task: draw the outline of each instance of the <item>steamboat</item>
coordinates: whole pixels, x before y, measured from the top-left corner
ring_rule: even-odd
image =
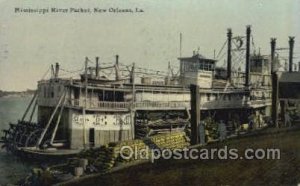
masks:
[[[217,60],[207,58],[196,52],[190,57],[179,57],[179,70],[177,74],[172,73],[170,65],[167,74],[162,75],[154,71],[143,71],[134,64],[126,65],[119,63],[119,55],[116,56],[114,64],[106,66],[97,56],[93,62],[86,57],[84,72],[79,74],[78,78],[61,78],[59,73],[63,70],[57,62],[51,69],[51,78],[40,80],[35,93],[22,118],[15,124],[10,124],[9,129],[3,131],[2,141],[7,150],[17,155],[32,154],[52,156],[67,156],[76,154],[85,149],[98,147],[113,142],[149,137],[153,135],[175,131],[185,131],[188,137],[190,128],[191,93],[190,88],[191,84],[199,86],[201,119],[209,121],[224,121],[228,131],[233,133],[243,128],[244,124],[249,122],[249,116],[252,115],[258,118],[256,129],[265,125],[264,119],[271,115],[271,63],[270,56],[265,56],[251,52],[251,28],[247,27],[245,39],[246,47],[241,49],[245,55],[245,71],[237,70],[232,70],[232,43],[235,38],[229,28],[227,35],[227,69],[216,67]],[[33,116],[37,111],[37,121],[33,123]]]

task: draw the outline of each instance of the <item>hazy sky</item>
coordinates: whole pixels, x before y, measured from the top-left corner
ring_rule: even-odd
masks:
[[[85,56],[94,59],[95,56],[99,56],[102,62],[112,62],[116,54],[120,54],[120,62],[127,64],[134,62],[139,66],[148,67],[156,69],[167,69],[168,60],[174,65],[178,65],[177,57],[179,56],[179,33],[183,33],[183,56],[189,56],[200,46],[200,53],[208,57],[213,57],[214,48],[218,52],[226,39],[227,28],[231,27],[235,35],[245,35],[245,28],[248,24],[252,25],[252,31],[256,47],[261,47],[261,53],[270,54],[270,37],[277,37],[277,47],[288,47],[288,36],[295,36],[295,62],[300,61],[300,0],[294,0],[180,0],[164,0],[147,0],[125,1],[107,0],[71,1],[61,0],[39,1],[25,0],[27,1],[0,0],[0,90],[24,90],[28,88],[36,88],[36,84],[52,63],[60,62],[63,69],[75,70],[82,68]],[[81,8],[100,8],[106,9],[111,8],[138,8],[143,9],[145,13],[93,13],[89,14],[79,13],[51,13],[45,14],[31,13],[15,13],[15,8]],[[287,51],[281,54],[287,56]]]

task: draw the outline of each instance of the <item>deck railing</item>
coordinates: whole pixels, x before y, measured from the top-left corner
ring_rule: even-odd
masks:
[[[135,102],[134,105],[135,108],[183,108],[188,107],[189,109],[190,105],[190,102],[179,101],[167,102],[153,102],[147,101],[149,102]]]
[[[118,102],[98,101],[93,101],[87,100],[87,102],[85,105],[85,100],[83,100],[73,99],[68,102],[70,106],[79,107],[85,107],[91,109],[128,109],[132,107],[132,102]],[[152,102],[146,101],[148,102],[137,102],[133,103],[133,107],[136,108],[183,108],[188,107],[190,106],[190,102],[177,101],[171,102],[161,102],[155,101],[157,102]]]
[[[117,109],[115,110],[122,109],[128,109],[132,108],[139,109],[160,109],[167,108],[165,109],[174,108],[179,109],[190,108],[190,102],[188,101],[168,101],[170,102],[162,101],[153,101],[135,102],[132,106],[132,102],[118,102],[98,101],[94,101],[88,100],[86,104],[85,105],[85,100],[71,100],[70,102],[69,100],[69,105],[75,107],[85,107],[88,109]],[[219,108],[243,107],[261,105],[265,104],[269,104],[271,102],[268,98],[264,100],[225,100],[227,101],[222,100],[218,100],[203,102],[201,103],[201,107],[208,109]]]
[[[70,100],[69,103],[70,106],[79,107],[85,107],[91,109],[125,109],[130,108],[131,103],[129,102],[117,102],[99,101],[87,100],[85,104],[85,100],[72,99],[74,100]]]

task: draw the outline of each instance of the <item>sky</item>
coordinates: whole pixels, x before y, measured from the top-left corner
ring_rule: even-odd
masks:
[[[200,53],[209,58],[213,58],[215,49],[218,52],[226,40],[227,28],[231,28],[234,35],[245,35],[246,25],[251,25],[255,46],[263,54],[270,54],[270,37],[277,37],[277,47],[288,47],[288,36],[295,36],[295,63],[300,61],[300,26],[298,18],[300,17],[300,0],[174,0],[170,1],[154,0],[97,0],[82,1],[74,0],[58,0],[34,1],[0,0],[0,90],[14,90],[18,91],[36,88],[38,80],[42,78],[52,64],[59,62],[62,68],[72,71],[83,68],[86,55],[93,61],[96,55],[100,57],[100,62],[112,62],[117,53],[120,57],[120,63],[131,64],[135,62],[137,66],[148,68],[167,70],[169,60],[172,65],[178,66],[179,48],[179,34],[183,34],[182,47],[182,56],[191,56],[194,50],[199,50]],[[93,12],[94,8],[107,9],[111,8],[128,9],[143,9],[144,13],[48,13],[44,14],[32,13],[15,13],[15,8],[46,8],[90,8]],[[281,51],[281,55],[287,57],[288,51]]]

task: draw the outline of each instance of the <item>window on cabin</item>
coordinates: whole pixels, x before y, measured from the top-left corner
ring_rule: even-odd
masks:
[[[214,65],[210,62],[203,60],[202,60],[199,62],[198,69],[208,71],[212,71],[214,69]]]
[[[114,91],[105,91],[104,96],[104,100],[102,101],[108,101],[123,102],[124,100],[124,92]],[[102,96],[104,95],[100,94],[99,95],[99,99],[103,99]]]
[[[74,88],[74,99],[79,99],[80,94],[80,90],[76,88],[75,90]]]
[[[44,96],[46,99],[47,95],[47,88],[48,87],[44,86]]]
[[[98,99],[99,101],[103,101],[103,92],[99,92],[98,95]]]
[[[228,100],[231,100],[231,95],[229,93],[228,98]]]
[[[215,99],[218,100],[219,96],[218,94],[215,94]]]
[[[124,92],[115,92],[115,101],[119,102],[123,102],[124,100]]]
[[[54,96],[54,87],[50,87],[50,97],[53,98]]]
[[[211,95],[209,94],[207,94],[207,101],[210,101],[211,99]]]
[[[113,101],[113,91],[105,91],[104,96],[104,101]]]

